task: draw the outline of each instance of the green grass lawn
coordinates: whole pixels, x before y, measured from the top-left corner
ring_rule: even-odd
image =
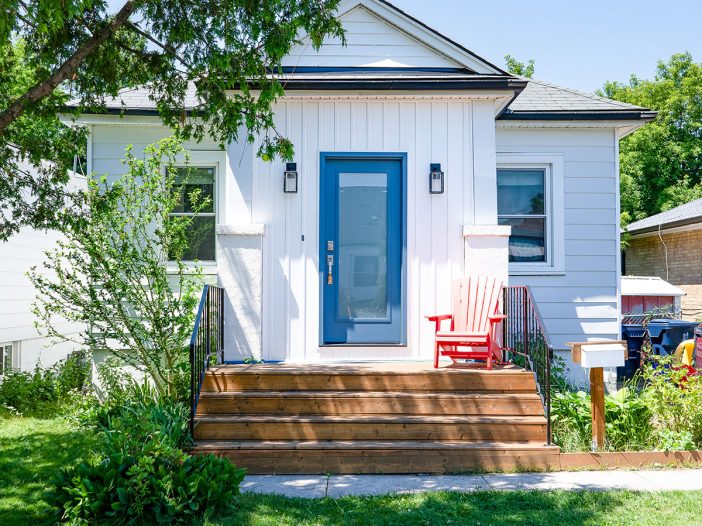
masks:
[[[223,517],[207,519],[206,526],[280,526],[383,525],[394,526],[425,525],[438,526],[449,525],[520,526],[525,525],[660,526],[702,526],[702,491],[643,493],[621,491],[603,492],[509,492],[492,491],[461,494],[447,492],[377,497],[309,500],[247,494],[241,497],[237,508]],[[16,526],[50,524],[44,496],[57,469],[86,455],[92,443],[90,436],[74,428],[63,419],[42,420],[29,418],[0,419],[0,524]]]
[[[0,419],[0,524],[17,526],[49,524],[45,494],[54,475],[61,466],[76,462],[87,453],[92,443],[90,436],[75,429],[63,419],[10,418],[12,419]]]
[[[601,526],[702,526],[702,492],[639,493],[622,491],[603,492],[531,491],[484,491],[464,494],[447,492],[411,495],[356,498],[305,500],[271,496],[244,496],[241,500],[240,508],[226,517],[207,520],[207,526],[330,526],[334,525],[411,526],[477,525],[490,526],[553,526],[576,525]]]

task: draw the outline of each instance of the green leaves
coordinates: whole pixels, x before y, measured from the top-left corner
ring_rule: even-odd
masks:
[[[77,53],[87,49],[95,35],[115,23],[114,13],[108,12],[106,0],[8,0],[0,17],[0,137],[0,209],[9,210],[9,219],[0,214],[0,240],[5,239],[24,223],[39,227],[60,227],[52,213],[64,203],[67,170],[71,168],[74,155],[85,155],[85,133],[80,127],[59,125],[58,115],[105,111],[105,98],[116,96],[121,89],[145,86],[163,122],[185,139],[200,140],[208,134],[223,144],[261,136],[260,155],[293,157],[292,144],[274,128],[273,103],[284,93],[280,82],[268,74],[280,70],[282,59],[306,32],[314,49],[327,37],[344,38],[343,29],[336,17],[337,0],[217,0],[198,2],[171,0],[125,0],[115,7],[121,11],[124,5],[133,4],[135,12],[115,26],[103,42],[79,61],[72,62]],[[21,164],[26,158],[37,168],[41,160],[51,161],[40,180],[29,176],[19,177]],[[64,67],[71,72],[56,90],[49,78]],[[34,86],[42,86],[42,95],[25,103],[24,98]],[[23,112],[19,117],[8,117],[6,110],[19,102]],[[70,95],[78,106],[73,112],[64,107]],[[2,124],[5,116],[11,121],[7,128]]]
[[[532,78],[535,70],[535,61],[532,59],[525,63],[518,60],[510,55],[506,55],[504,58],[505,60],[507,71],[515,75],[522,76],[528,78]]]
[[[81,215],[75,216],[69,212],[60,212],[57,216],[65,226],[65,240],[48,253],[42,269],[33,269],[30,276],[40,295],[33,308],[41,329],[48,335],[59,339],[76,338],[62,333],[66,320],[82,324],[86,329],[79,342],[91,349],[109,349],[123,363],[136,368],[152,380],[156,390],[163,396],[175,394],[187,355],[185,344],[192,330],[196,306],[202,286],[202,270],[197,262],[187,264],[179,259],[188,244],[187,229],[198,217],[198,210],[208,204],[206,199],[195,199],[195,214],[172,222],[168,217],[180,203],[181,193],[175,191],[177,172],[175,165],[184,152],[176,139],[168,138],[145,149],[143,156],[137,157],[127,150],[126,157],[127,173],[116,179],[92,180],[81,204]],[[169,257],[177,258],[168,269],[167,262]]]
[[[632,75],[628,83],[606,82],[600,94],[613,99],[649,108],[659,112],[657,119],[623,140],[620,147],[622,211],[627,221],[634,221],[702,197],[702,64],[694,62],[690,53],[674,54],[667,62],[659,61],[656,75],[653,80],[644,80]]]
[[[62,471],[56,478],[50,500],[65,522],[99,524],[197,524],[206,513],[216,514],[233,506],[246,471],[235,467],[227,460],[212,455],[190,456],[182,451],[183,442],[181,433],[172,434],[175,428],[187,435],[187,405],[154,396],[134,387],[125,398],[110,400],[111,414],[108,424],[102,428],[99,457]]]

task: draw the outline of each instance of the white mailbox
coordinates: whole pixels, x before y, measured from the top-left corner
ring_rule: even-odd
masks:
[[[573,361],[580,364],[584,368],[600,368],[619,367],[624,366],[627,358],[627,347],[625,341],[602,341],[600,342],[587,342],[569,343],[572,349]]]
[[[606,367],[621,367],[625,365],[625,355],[626,349],[623,345],[617,344],[611,344],[607,345],[583,345],[581,348],[581,366],[585,368]]]

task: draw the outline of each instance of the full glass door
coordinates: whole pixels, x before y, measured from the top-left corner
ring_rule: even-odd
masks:
[[[320,262],[323,292],[322,297],[322,344],[402,344],[404,340],[404,283],[403,260],[404,251],[403,158],[343,157],[322,154],[320,220],[321,245]]]

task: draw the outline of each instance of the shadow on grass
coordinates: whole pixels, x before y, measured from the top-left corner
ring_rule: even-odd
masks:
[[[93,442],[92,437],[71,427],[68,423],[61,419],[13,418],[15,419],[0,419],[0,523],[14,526],[51,524],[53,517],[46,501],[46,494],[53,478],[61,467],[71,465],[84,458]]]
[[[641,493],[622,491],[606,492],[558,491],[478,491],[467,493],[445,492],[360,498],[348,497],[340,499],[293,499],[277,496],[248,494],[241,497],[239,508],[225,517],[213,518],[207,521],[207,526],[321,526],[344,525],[402,526],[427,525],[431,526],[466,525],[515,526],[531,525],[548,526],[577,525],[660,525],[695,524],[700,511],[681,491],[664,494]],[[701,499],[698,493],[690,499]]]

